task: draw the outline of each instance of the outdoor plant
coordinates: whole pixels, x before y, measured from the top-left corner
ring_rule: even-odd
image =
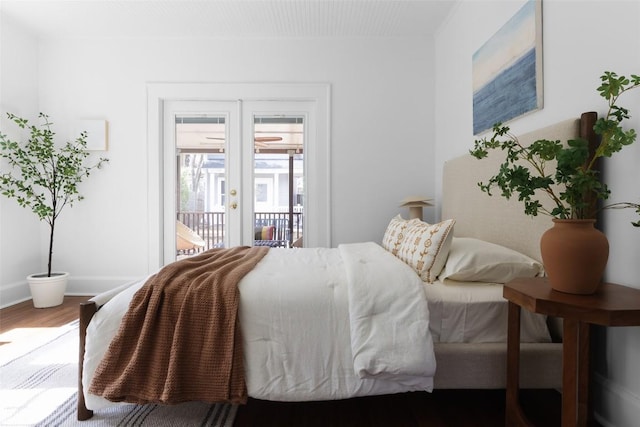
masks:
[[[87,133],[83,132],[75,141],[66,143],[58,148],[54,143],[54,133],[51,129],[52,124],[46,114],[40,113],[41,125],[29,125],[27,120],[8,112],[7,117],[20,128],[29,130],[29,139],[24,143],[13,141],[0,132],[0,157],[6,159],[11,170],[0,170],[0,193],[11,199],[15,199],[20,206],[31,209],[41,221],[46,221],[49,226],[49,246],[47,276],[51,277],[55,222],[65,206],[72,206],[74,202],[82,200],[83,196],[79,192],[78,186],[93,170],[102,166],[109,159],[101,158],[93,165],[86,165],[85,162],[90,154],[87,148]]]
[[[599,171],[593,167],[600,157],[609,157],[635,141],[636,133],[634,129],[624,130],[622,126],[623,121],[629,118],[629,110],[616,104],[621,95],[640,86],[640,76],[632,74],[629,78],[607,71],[601,76],[601,84],[597,89],[599,93],[608,103],[608,110],[605,116],[597,119],[594,125],[594,132],[601,137],[593,157],[589,158],[588,142],[581,138],[567,141],[567,147],[558,140],[537,140],[525,147],[518,141],[517,137],[509,133],[509,128],[499,123],[493,126],[493,134],[490,139],[485,138],[475,141],[474,147],[469,153],[479,159],[485,158],[491,150],[501,150],[505,152],[505,158],[499,168],[498,173],[485,182],[478,183],[481,190],[491,196],[493,188],[498,188],[502,196],[508,199],[515,195],[524,203],[524,210],[527,215],[535,216],[541,213],[560,219],[577,219],[594,218],[597,210],[596,204],[597,200],[606,200],[609,196],[610,192],[606,185],[599,180]],[[553,201],[553,208],[549,210],[540,203],[539,196],[543,193]],[[608,207],[624,208],[628,207],[635,208],[640,215],[640,205],[632,203],[617,203]],[[640,226],[640,220],[633,225]]]

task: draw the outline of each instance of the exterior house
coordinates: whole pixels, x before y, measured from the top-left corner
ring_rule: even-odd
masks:
[[[75,119],[99,118],[109,121],[109,166],[84,184],[85,199],[60,217],[54,259],[57,269],[74,272],[68,292],[79,295],[93,294],[145,275],[154,267],[154,239],[146,225],[152,204],[148,195],[148,84],[155,82],[215,82],[322,83],[330,86],[330,150],[329,203],[330,244],[372,240],[379,241],[390,218],[400,212],[399,203],[406,195],[421,194],[434,198],[437,206],[425,210],[425,221],[438,221],[442,165],[447,159],[466,153],[473,143],[472,116],[471,59],[474,52],[522,6],[523,1],[452,0],[447,2],[413,1],[358,2],[387,18],[374,25],[364,14],[343,6],[343,20],[331,19],[331,15],[293,7],[306,25],[291,26],[289,32],[269,33],[259,10],[252,11],[245,26],[218,25],[218,33],[208,33],[206,19],[192,23],[189,33],[179,34],[162,11],[179,3],[167,1],[144,16],[133,2],[99,2],[94,6],[106,20],[100,26],[68,9],[68,19],[76,19],[76,26],[64,25],[64,18],[38,21],[39,12],[52,14],[57,2],[25,2],[2,0],[0,10],[0,130],[8,133],[6,111],[33,118],[40,110],[53,117],[59,136],[70,137]],[[602,70],[640,74],[640,2],[632,0],[543,0],[544,108],[512,122],[512,130],[518,134],[590,111],[605,112],[596,90]],[[632,426],[640,419],[640,328],[597,330],[594,384],[596,414],[604,425]],[[13,203],[0,197],[0,307],[29,298],[25,277],[45,264],[45,228]],[[611,249],[606,281],[640,288],[640,232],[630,226],[633,212],[606,211],[603,218]],[[640,200],[640,142],[605,164],[605,179],[613,190],[611,201]],[[624,100],[632,115],[629,125],[640,130],[640,93],[635,93]],[[15,12],[20,2],[40,8],[29,14]],[[151,35],[140,36],[135,27],[145,21]],[[118,27],[117,32],[102,32],[106,27]],[[306,2],[317,6],[327,2]]]

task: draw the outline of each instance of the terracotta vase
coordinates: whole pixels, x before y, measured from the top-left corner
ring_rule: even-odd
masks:
[[[569,220],[553,219],[554,226],[542,234],[540,243],[543,263],[550,285],[554,290],[574,294],[593,294],[602,280],[603,273],[607,263],[609,251],[609,246],[607,238],[603,233],[594,227],[595,219]]]

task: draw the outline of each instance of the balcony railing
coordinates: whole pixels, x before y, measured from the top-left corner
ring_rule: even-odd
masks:
[[[205,247],[201,251],[224,246],[224,241],[225,217],[225,212],[188,212],[184,211],[177,213],[177,219],[183,223],[201,237],[205,242]],[[253,215],[255,219],[254,223],[277,222],[281,221],[288,222],[290,231],[289,233],[289,246],[302,236],[303,222],[303,213],[299,212],[294,212],[291,217],[289,212],[257,212]]]

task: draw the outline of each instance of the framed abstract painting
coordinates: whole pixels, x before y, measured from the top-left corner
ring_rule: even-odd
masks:
[[[473,54],[472,63],[473,85],[473,130],[475,135],[492,128],[494,124],[507,122],[543,107],[542,56],[542,0],[528,0],[518,12],[511,18],[486,42]]]

